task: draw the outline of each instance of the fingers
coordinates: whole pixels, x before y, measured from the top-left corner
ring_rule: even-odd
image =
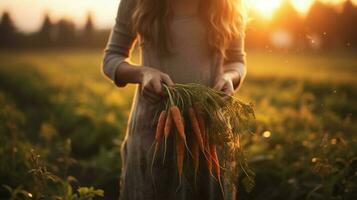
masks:
[[[228,95],[233,95],[234,94],[234,90],[233,85],[228,82],[226,82],[223,87],[222,90],[222,91]]]
[[[219,80],[214,86],[213,89],[215,89],[215,90],[223,92],[228,95],[234,95],[234,90],[232,82],[227,81],[223,79]]]
[[[161,80],[157,79],[153,79],[150,83],[152,87],[154,93],[158,95],[162,96],[162,92],[161,87],[162,87],[161,84]]]
[[[161,88],[161,84],[159,80],[152,80],[148,85],[148,86],[144,88],[143,93],[143,94],[147,99],[153,103],[155,103],[160,100],[162,95]]]
[[[231,96],[235,95],[234,94],[234,90],[232,84],[231,84],[228,82],[227,81],[222,90],[226,95],[227,93],[227,96],[225,96],[224,95],[223,100],[228,102],[230,100]]]
[[[162,83],[164,83],[168,86],[172,86],[174,84],[170,77],[166,74],[159,71],[155,69],[148,68],[148,69],[144,75],[143,81],[141,81],[141,85],[142,87],[141,92],[143,96],[147,99],[152,102],[156,102],[165,94],[162,90]]]
[[[163,74],[162,76],[161,74],[161,78],[164,83],[168,86],[172,86],[174,84],[170,77],[166,74]]]
[[[225,82],[221,80],[220,80],[217,82],[216,83],[213,88],[214,89],[218,91],[222,91],[222,87],[223,88]]]

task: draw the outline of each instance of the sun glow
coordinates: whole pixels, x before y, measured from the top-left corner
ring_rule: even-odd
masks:
[[[267,19],[270,19],[273,15],[276,10],[280,7],[283,2],[288,0],[247,0],[247,3],[249,7],[250,8],[254,11],[261,15],[263,17]],[[309,9],[314,2],[314,0],[289,0],[290,2],[297,11],[302,14],[305,14]]]
[[[85,22],[88,12],[91,12],[94,16],[94,23],[99,28],[107,28],[112,26],[117,12],[119,0],[74,0],[76,1],[70,0],[0,0],[0,17],[2,12],[6,11],[10,12],[13,19],[19,27],[21,31],[31,32],[36,31],[41,27],[44,13],[48,13],[53,21],[57,21],[62,18],[71,19],[77,25],[82,27]]]
[[[291,0],[291,2],[297,11],[301,13],[306,13],[314,2],[313,0]]]
[[[117,12],[119,0],[75,0],[77,1],[69,0],[0,0],[0,14],[5,11],[9,11],[13,19],[21,31],[31,32],[32,31],[37,31],[40,27],[42,23],[44,13],[49,13],[52,20],[57,21],[62,18],[67,18],[73,20],[77,26],[82,26],[85,22],[87,14],[89,10],[94,16],[94,23],[99,28],[108,28],[112,27]],[[261,15],[265,19],[269,20],[282,3],[286,1],[290,1],[297,11],[302,15],[306,14],[310,7],[317,0],[241,0],[246,2],[249,8]],[[336,5],[345,1],[346,0],[318,0],[324,3]],[[356,6],[357,4],[357,0],[351,0]]]
[[[274,12],[279,6],[282,2],[282,0],[249,0],[248,2],[248,6],[261,15],[266,18],[270,18],[273,14]]]

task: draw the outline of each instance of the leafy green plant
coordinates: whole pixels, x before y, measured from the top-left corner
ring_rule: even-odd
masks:
[[[6,187],[12,196],[16,197],[20,195],[27,195],[27,197],[35,199],[45,199],[51,197],[58,200],[93,200],[94,197],[104,197],[104,191],[93,187],[79,187],[76,193],[74,193],[71,183],[73,182],[77,182],[77,179],[71,176],[68,176],[64,179],[48,171],[46,166],[40,155],[38,154],[32,148],[31,152],[31,156],[29,160],[32,167],[32,169],[28,172],[33,175],[35,182],[35,189],[33,194],[30,193],[21,189],[21,187],[13,190],[9,187]],[[70,140],[67,140],[65,147],[65,155],[61,159],[65,164],[65,169],[67,170],[69,165],[70,165],[75,161],[69,157],[70,149]],[[49,181],[55,184],[56,187],[62,188],[62,189],[54,191],[54,193],[50,193],[47,187],[48,187]],[[62,194],[55,194],[61,191],[62,191]]]
[[[10,195],[9,200],[28,200],[32,199],[33,195],[27,191],[23,189],[22,185],[15,188],[11,188],[10,186],[6,185],[2,185],[8,192]]]

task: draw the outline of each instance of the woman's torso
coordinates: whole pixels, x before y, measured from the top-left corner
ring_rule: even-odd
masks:
[[[199,15],[191,15],[185,16],[182,15],[174,17],[170,24],[172,41],[172,52],[170,55],[158,56],[156,52],[153,49],[142,47],[142,57],[141,61],[144,66],[156,68],[169,75],[173,82],[178,83],[185,83],[194,82],[209,85],[211,84],[214,67],[214,57],[210,51],[206,37],[206,30]]]
[[[181,15],[179,16],[175,16],[170,24],[173,46],[172,53],[169,55],[159,56],[155,50],[144,46],[141,49],[141,65],[155,68],[163,72],[168,74],[174,83],[198,83],[208,86],[212,86],[219,61],[218,62],[219,57],[210,50],[207,39],[205,26],[199,15]],[[139,125],[143,128],[152,128],[152,120],[143,120],[146,119],[153,119],[153,114],[158,110],[158,105],[147,102],[140,94],[141,89],[140,85],[136,92],[134,103],[134,107],[138,107],[133,112],[133,117],[140,121]]]
[[[166,162],[172,164],[166,164],[164,168],[161,162],[157,165],[151,165],[152,159],[151,148],[154,141],[155,133],[155,114],[160,110],[160,104],[153,104],[146,101],[140,93],[141,90],[140,85],[137,89],[133,104],[132,111],[129,119],[128,128],[124,145],[125,170],[124,175],[128,179],[123,179],[127,185],[126,190],[122,190],[124,199],[148,199],[160,193],[163,196],[157,199],[197,199],[188,191],[193,188],[189,183],[185,183],[181,186],[182,192],[177,193],[178,178],[172,174],[175,169],[174,156],[167,156]],[[158,56],[153,49],[141,47],[141,64],[147,66],[158,69],[170,76],[174,83],[188,83],[192,82],[210,86],[212,85],[216,71],[218,57],[210,52],[206,35],[205,25],[197,15],[175,17],[170,25],[173,44],[173,53],[169,56]],[[213,200],[220,193],[219,186],[209,189],[212,185],[204,178],[205,184],[200,192],[202,196],[210,196]],[[156,160],[163,160],[163,147],[156,155]],[[155,193],[152,185],[153,177],[160,177],[155,186]],[[167,155],[173,154],[169,149]],[[139,194],[132,191],[140,191]],[[148,171],[151,166],[151,171]]]

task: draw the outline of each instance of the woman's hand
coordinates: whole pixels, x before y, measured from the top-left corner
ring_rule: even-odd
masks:
[[[169,86],[173,85],[173,82],[170,77],[166,74],[156,69],[149,67],[141,67],[141,71],[140,75],[141,75],[140,81],[141,89],[141,93],[149,102],[154,103],[155,103],[160,100],[163,95],[162,88],[162,83],[164,83]]]
[[[235,71],[227,71],[229,72],[225,72],[217,76],[213,89],[224,92],[225,93],[228,95],[233,95],[235,91],[235,88],[237,88],[240,80],[240,75]]]

